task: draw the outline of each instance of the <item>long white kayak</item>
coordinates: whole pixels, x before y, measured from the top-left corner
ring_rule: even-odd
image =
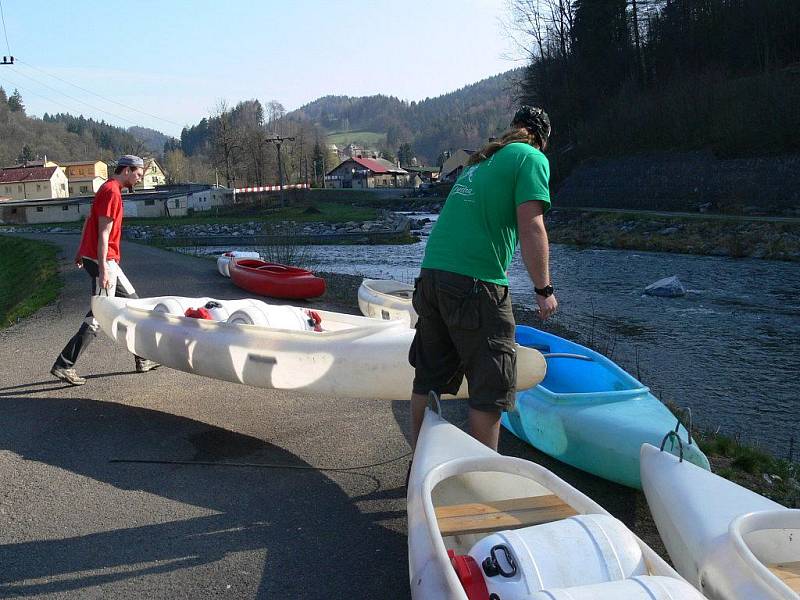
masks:
[[[409,573],[412,597],[417,600],[486,600],[493,598],[508,600],[696,600],[704,598],[649,547],[599,505],[543,467],[525,460],[498,454],[443,419],[437,412],[427,409],[411,468],[407,497],[408,517]]]
[[[321,393],[341,397],[404,399],[410,396],[414,373],[406,358],[415,332],[399,321],[385,321],[321,310],[312,311],[320,321],[316,332],[304,326],[311,321],[302,308],[270,305],[256,300],[220,301],[209,298],[159,297],[133,300],[95,296],[91,302],[94,315],[107,336],[133,353],[179,370],[217,379],[258,387]],[[547,367],[540,353],[532,349],[517,347],[518,385],[534,385],[543,379]],[[185,309],[204,307],[210,300],[218,304],[216,320],[195,319],[183,316]],[[459,392],[458,397],[467,397],[466,383]]]
[[[407,326],[414,327],[417,320],[417,314],[412,305],[413,285],[393,280],[386,280],[364,279],[358,290],[358,299],[359,307],[363,315],[373,318],[387,320],[399,320],[404,322]]]
[[[652,514],[666,548],[678,572],[710,598],[717,600],[798,600],[800,591],[800,510],[792,510],[648,444],[641,447],[641,477],[644,491]]]

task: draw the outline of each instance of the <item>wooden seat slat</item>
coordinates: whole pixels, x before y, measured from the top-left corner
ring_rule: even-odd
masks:
[[[436,507],[437,520],[441,535],[446,536],[489,532],[505,529],[512,529],[546,523],[565,518],[578,513],[554,494],[540,496],[520,498],[483,503],[471,503]]]
[[[800,593],[800,561],[796,562],[774,565],[769,567],[770,571],[778,577],[785,583],[795,592]]]

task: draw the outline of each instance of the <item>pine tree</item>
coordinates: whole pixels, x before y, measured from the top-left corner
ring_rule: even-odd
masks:
[[[25,109],[20,92],[16,88],[10,98],[9,96],[7,103],[9,107],[12,112],[20,112],[25,114]]]
[[[401,166],[406,166],[410,165],[414,157],[414,153],[412,148],[409,143],[404,143],[399,147],[397,155],[399,161]]]
[[[22,153],[18,156],[17,161],[22,164],[26,163],[26,162],[34,160],[37,156],[35,154],[27,144],[23,146]]]

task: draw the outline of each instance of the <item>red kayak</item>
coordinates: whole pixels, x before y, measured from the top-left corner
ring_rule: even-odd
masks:
[[[326,288],[325,280],[304,269],[250,258],[232,258],[229,267],[230,277],[233,283],[243,289],[257,294],[276,298],[295,299],[304,299],[317,297],[323,294]]]

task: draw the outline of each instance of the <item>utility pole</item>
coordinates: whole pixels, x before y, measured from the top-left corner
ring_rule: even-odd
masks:
[[[279,184],[281,203],[282,206],[286,206],[284,194],[282,162],[281,153],[281,144],[285,141],[295,141],[295,136],[287,137],[276,135],[267,137],[265,141],[274,143],[276,147],[277,153],[279,177]]]

